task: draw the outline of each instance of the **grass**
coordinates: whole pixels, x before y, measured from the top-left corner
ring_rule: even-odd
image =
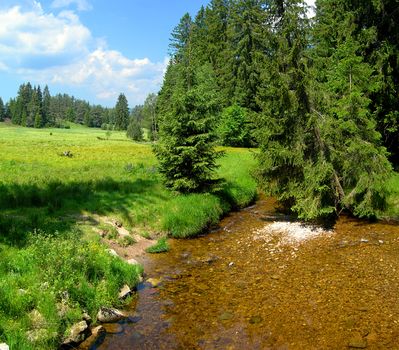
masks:
[[[94,318],[100,305],[118,306],[118,289],[124,284],[134,284],[138,277],[139,270],[110,255],[89,226],[95,225],[108,236],[117,238],[117,232],[113,226],[96,223],[80,223],[80,217],[104,216],[122,222],[124,227],[150,236],[150,232],[163,232],[171,236],[181,238],[196,235],[218,221],[223,214],[232,209],[242,207],[253,201],[256,195],[256,185],[249,175],[254,163],[251,153],[244,149],[226,149],[226,156],[220,160],[219,176],[225,179],[223,189],[217,194],[196,194],[184,196],[178,195],[165,189],[156,168],[157,164],[150,145],[134,143],[126,138],[124,132],[113,132],[108,136],[105,131],[70,125],[71,129],[46,129],[38,130],[12,126],[0,122],[0,342],[6,342],[12,350],[21,349],[50,349],[55,348],[70,325],[81,319],[84,309]],[[168,242],[160,240],[153,250],[165,250]],[[120,242],[125,245],[134,244],[130,239]],[[68,150],[72,157],[62,156]],[[41,315],[44,321],[37,321],[37,315]]]
[[[156,243],[146,249],[146,252],[154,254],[161,253],[169,251],[169,245],[166,237],[161,237],[163,238],[158,239]]]
[[[388,201],[388,207],[385,214],[383,215],[386,217],[392,218],[396,220],[399,220],[399,173],[394,173],[390,180],[388,181],[387,186],[387,191],[389,192]]]

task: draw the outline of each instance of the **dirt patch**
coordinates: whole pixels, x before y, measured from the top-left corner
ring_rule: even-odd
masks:
[[[116,230],[118,234],[116,238],[111,239],[104,235],[102,230],[97,227],[92,227],[102,238],[102,242],[106,244],[109,248],[114,250],[120,257],[126,260],[135,259],[137,262],[142,263],[148,247],[152,246],[156,242],[152,239],[146,238],[136,233],[129,231],[120,221],[107,217],[94,216],[94,220],[99,223],[103,223],[112,226]],[[129,237],[129,244],[121,244]]]

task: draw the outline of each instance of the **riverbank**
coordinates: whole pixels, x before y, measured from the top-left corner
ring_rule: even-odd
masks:
[[[170,253],[147,257],[144,264],[147,275],[158,283],[157,289],[146,283],[141,286],[138,298],[133,301],[130,312],[136,316],[135,323],[120,322],[117,332],[108,334],[97,350],[158,349],[293,349],[393,349],[397,344],[399,307],[397,301],[399,282],[396,270],[399,248],[399,226],[380,222],[373,223],[342,215],[333,228],[326,229],[296,222],[290,217],[276,212],[274,201],[261,199],[255,206],[230,214],[220,222],[219,229],[193,240],[172,240]]]
[[[5,342],[13,349],[54,349],[67,337],[70,326],[81,320],[86,312],[95,323],[98,310],[101,306],[122,306],[123,302],[118,299],[119,290],[126,284],[133,287],[139,279],[140,269],[137,265],[130,265],[123,261],[129,257],[123,249],[131,249],[145,241],[145,247],[164,235],[183,238],[197,235],[218,222],[219,218],[232,209],[247,206],[256,197],[256,184],[249,174],[255,162],[250,151],[243,149],[225,149],[227,155],[220,160],[219,176],[226,180],[221,192],[214,194],[177,195],[163,188],[150,145],[131,143],[121,131],[108,135],[103,131],[78,127],[66,130],[56,129],[37,130],[10,126],[0,122],[0,137],[2,144],[0,151],[0,273],[0,343]],[[110,255],[106,244],[114,245],[121,258]]]

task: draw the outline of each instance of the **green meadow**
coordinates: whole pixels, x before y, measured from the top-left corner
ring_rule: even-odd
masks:
[[[45,349],[56,348],[72,324],[81,319],[83,312],[87,312],[94,320],[100,306],[122,306],[116,295],[123,284],[135,285],[141,271],[138,265],[129,265],[120,259],[110,255],[92,228],[100,224],[90,217],[107,217],[122,222],[124,226],[134,233],[156,237],[169,236],[180,238],[196,235],[218,221],[222,215],[230,210],[248,205],[256,198],[256,184],[250,175],[254,162],[251,151],[244,149],[223,149],[227,152],[220,161],[219,176],[224,179],[222,187],[217,193],[205,194],[178,195],[164,188],[157,170],[157,164],[150,145],[134,143],[127,139],[124,132],[110,132],[71,125],[71,129],[35,129],[16,127],[0,122],[0,342],[4,341],[13,349]],[[152,251],[166,250],[165,242],[160,238]]]
[[[253,150],[234,148],[223,148],[225,155],[219,161],[218,176],[225,180],[217,193],[178,195],[166,189],[163,185],[150,144],[132,142],[121,132],[110,132],[71,125],[70,129],[30,129],[0,123],[0,343],[5,342],[13,349],[56,349],[71,325],[81,319],[84,311],[94,319],[100,306],[122,306],[117,297],[119,289],[126,283],[132,285],[137,283],[142,268],[137,265],[130,265],[108,253],[93,227],[102,227],[93,217],[105,217],[120,221],[131,232],[160,239],[148,251],[154,253],[169,250],[164,236],[182,238],[197,235],[218,222],[221,216],[231,210],[246,206],[256,199],[256,183],[250,175],[255,164]],[[389,206],[382,216],[399,219],[399,175],[395,174],[387,184],[389,192]]]

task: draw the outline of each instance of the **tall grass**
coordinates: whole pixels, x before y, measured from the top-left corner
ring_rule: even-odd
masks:
[[[388,182],[386,187],[389,194],[388,199],[388,207],[384,216],[387,217],[392,218],[396,220],[399,220],[399,173],[394,173],[394,174]]]
[[[134,284],[139,273],[138,268],[126,264],[121,260],[110,256],[105,249],[79,221],[83,214],[89,217],[93,214],[108,216],[123,222],[125,227],[143,231],[163,231],[172,236],[181,238],[196,235],[218,221],[221,216],[229,210],[247,205],[256,197],[256,186],[249,174],[254,163],[252,155],[245,149],[226,149],[226,156],[220,160],[219,176],[225,179],[223,187],[219,193],[181,196],[165,189],[156,168],[156,163],[150,145],[132,143],[122,132],[113,132],[109,138],[104,131],[71,126],[71,129],[48,129],[38,130],[16,127],[0,123],[0,342],[7,342],[12,349],[49,349],[56,348],[69,326],[76,321],[81,319],[83,311],[88,311],[93,318],[100,305],[119,305],[116,298],[119,288],[125,283]],[[38,313],[43,318],[40,322],[34,319]],[[64,151],[69,151],[73,157],[63,156]]]
[[[125,284],[135,285],[141,268],[137,265],[130,265],[118,258],[111,256],[102,245],[96,242],[86,242],[78,240],[75,235],[60,238],[37,233],[30,235],[26,247],[19,249],[4,245],[0,245],[1,258],[0,263],[0,338],[9,344],[12,349],[47,349],[56,348],[70,324],[82,320],[82,312],[86,311],[94,319],[100,306],[108,306],[121,304],[117,297],[119,289]],[[36,320],[31,316],[35,313],[41,315],[41,321]]]

